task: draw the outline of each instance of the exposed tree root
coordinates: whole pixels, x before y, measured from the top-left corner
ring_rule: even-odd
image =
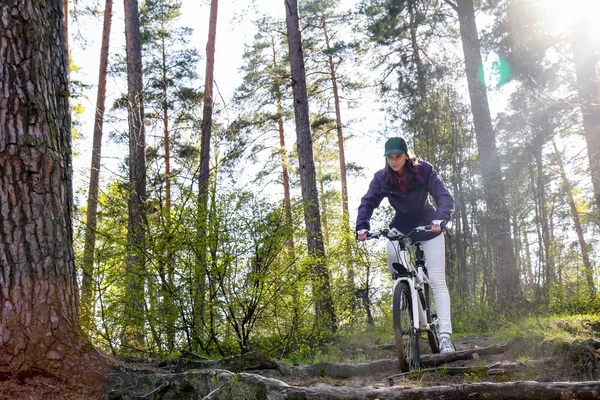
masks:
[[[525,380],[499,383],[493,382],[462,384],[449,384],[419,387],[421,381],[409,378],[404,378],[403,374],[381,377],[383,373],[398,372],[397,360],[390,359],[361,363],[321,363],[304,366],[292,366],[278,363],[261,353],[249,353],[244,355],[221,360],[179,360],[165,361],[152,365],[178,372],[170,373],[158,373],[144,366],[136,371],[122,368],[113,375],[102,399],[206,399],[271,399],[335,400],[350,399],[364,400],[427,399],[520,399],[591,399],[600,398],[600,381],[576,382],[540,382]],[[511,348],[513,342],[453,353],[423,356],[423,365],[433,366],[418,373],[435,372],[441,375],[476,375],[486,378],[502,376],[506,378],[522,371],[528,376],[537,369],[556,366],[556,360],[550,359],[527,362],[497,362],[479,366],[454,367],[446,364],[458,360],[471,360],[480,356],[499,354]],[[396,376],[403,378],[395,381]]]
[[[144,399],[239,399],[243,398],[248,400],[269,398],[273,400],[286,399],[322,400],[333,399],[349,399],[364,400],[376,398],[394,400],[431,399],[462,400],[468,398],[503,399],[517,399],[521,400],[536,399],[596,399],[600,393],[600,381],[584,382],[560,382],[548,383],[529,381],[522,381],[502,383],[479,383],[464,385],[451,385],[427,387],[349,387],[320,384],[308,387],[293,386],[279,380],[254,374],[242,373],[236,374],[222,370],[197,371],[175,374],[159,374],[130,376],[125,380],[113,380],[114,385],[101,399],[139,398]]]

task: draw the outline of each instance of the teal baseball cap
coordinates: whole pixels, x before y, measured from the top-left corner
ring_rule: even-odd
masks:
[[[406,143],[404,139],[399,137],[394,137],[387,140],[385,144],[385,151],[384,156],[391,154],[400,154],[407,153],[407,147]]]

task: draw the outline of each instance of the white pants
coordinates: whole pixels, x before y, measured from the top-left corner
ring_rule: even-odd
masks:
[[[450,298],[446,282],[445,271],[445,244],[444,235],[441,234],[430,240],[421,242],[422,247],[425,257],[426,265],[439,323],[439,332],[452,334],[452,330],[450,306]],[[391,264],[398,261],[398,249],[399,243],[388,241],[387,256],[388,269],[391,275],[395,271]]]

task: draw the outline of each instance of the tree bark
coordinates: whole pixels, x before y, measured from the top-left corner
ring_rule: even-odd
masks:
[[[100,59],[98,89],[94,125],[89,188],[88,193],[85,232],[81,300],[82,322],[84,329],[90,329],[93,295],[93,276],[94,258],[96,239],[97,217],[99,185],[101,162],[101,151],[105,108],[107,73],[112,12],[113,0],[106,0],[105,7]]]
[[[308,249],[311,260],[313,287],[317,325],[326,332],[335,332],[336,327],[328,273],[324,260],[325,256],[319,208],[319,203],[310,126],[305,68],[298,14],[297,0],[284,0],[289,51],[289,55],[292,77],[292,83],[298,154],[302,197],[307,236]]]
[[[0,376],[53,375],[89,393],[100,390],[111,369],[111,362],[92,347],[79,326],[77,282],[74,259],[72,219],[73,200],[72,195],[71,134],[68,75],[69,61],[67,52],[62,0],[7,0],[0,5],[0,60],[0,94],[0,152],[0,283],[2,298],[0,305]]]
[[[600,221],[600,103],[599,105],[600,97],[598,81],[598,76],[596,72],[597,60],[594,49],[591,48],[587,24],[584,20],[580,20],[572,25],[572,43],[573,59],[576,71],[577,85],[581,103],[581,109],[583,118],[584,134],[586,139],[588,156],[592,181],[597,208],[597,217]]]
[[[128,289],[125,304],[125,315],[123,345],[124,349],[138,350],[143,347],[144,335],[144,303],[145,265],[143,252],[145,247],[146,221],[145,213],[146,191],[146,175],[144,111],[142,72],[141,41],[138,4],[137,0],[124,0],[128,87],[129,152],[129,208],[128,239],[130,247],[127,264]]]
[[[456,9],[458,15],[465,62],[465,66],[474,125],[475,129],[484,193],[484,197],[487,208],[486,223],[492,244],[492,260],[496,278],[496,290],[500,306],[506,307],[512,304],[515,311],[523,298],[520,285],[519,274],[516,262],[510,234],[510,222],[501,170],[490,113],[486,89],[482,74],[482,59],[474,12],[473,0],[457,0],[456,6],[449,0],[445,0]]]

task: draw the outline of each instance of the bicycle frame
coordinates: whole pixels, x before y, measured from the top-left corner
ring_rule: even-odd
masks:
[[[406,236],[399,234],[397,242],[396,252],[400,263],[400,268],[404,268],[407,271],[404,273],[393,265],[391,266],[397,271],[391,276],[394,280],[393,290],[395,291],[401,281],[406,281],[410,289],[412,301],[413,323],[413,329],[429,331],[431,328],[427,321],[426,311],[424,307],[423,289],[425,284],[429,283],[424,264],[423,253],[419,242],[412,242],[409,235]],[[415,262],[412,261],[411,256],[415,258]],[[392,239],[388,235],[388,239]]]

